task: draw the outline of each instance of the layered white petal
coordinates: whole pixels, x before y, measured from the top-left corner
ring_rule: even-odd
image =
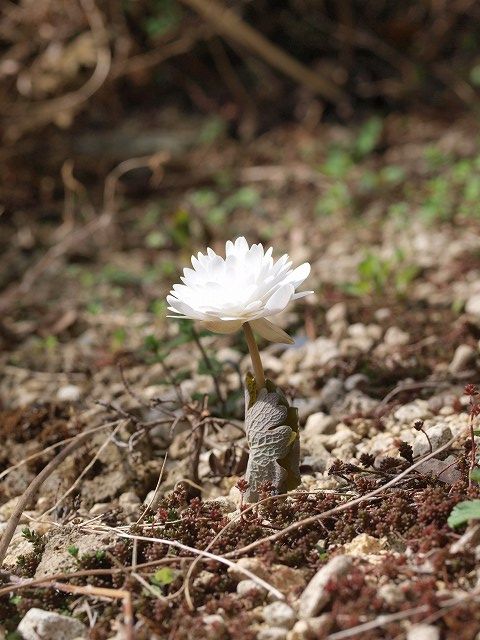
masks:
[[[175,285],[167,298],[169,309],[179,317],[184,317],[202,321],[212,331],[230,333],[239,329],[242,323],[248,321],[256,323],[259,334],[272,341],[290,341],[289,337],[282,330],[263,319],[278,314],[288,306],[289,302],[304,296],[311,292],[295,293],[296,288],[307,278],[311,267],[307,262],[293,270],[287,253],[274,263],[272,256],[272,247],[265,251],[261,243],[249,246],[244,236],[226,243],[226,258],[217,255],[213,249],[208,248],[205,254],[199,253],[191,258],[192,268],[185,268],[181,280],[182,284]]]
[[[251,325],[254,331],[267,340],[277,343],[293,344],[294,340],[282,329],[265,318],[251,321]]]
[[[294,294],[295,290],[294,286],[290,284],[283,284],[276,290],[266,303],[265,308],[265,316],[275,315],[283,311],[286,307]]]

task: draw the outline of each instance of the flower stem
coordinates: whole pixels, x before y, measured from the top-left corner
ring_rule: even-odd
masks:
[[[242,324],[244,331],[253,367],[255,380],[258,391],[265,386],[265,375],[258,348],[249,321]]]

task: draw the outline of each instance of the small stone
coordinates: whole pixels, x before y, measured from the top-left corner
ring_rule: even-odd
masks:
[[[407,640],[440,640],[440,630],[432,625],[424,624],[415,624],[408,630],[407,635]]]
[[[357,536],[343,546],[344,552],[349,555],[356,557],[361,557],[367,555],[378,555],[386,548],[386,539],[379,539],[365,533],[357,535]]]
[[[352,564],[352,560],[350,556],[343,555],[333,557],[327,564],[321,567],[309,582],[299,599],[298,612],[298,617],[302,619],[314,617],[326,605],[330,598],[330,594],[326,589],[327,584],[334,578],[340,577],[348,572]]]
[[[339,302],[335,304],[326,312],[325,317],[327,324],[331,325],[340,321],[345,321],[347,317],[347,305],[343,302]]]
[[[204,504],[210,504],[216,507],[220,510],[222,514],[227,514],[235,512],[237,510],[236,503],[227,496],[218,496],[218,497],[204,500]]]
[[[335,431],[336,419],[320,411],[309,416],[305,425],[304,433],[308,433],[308,435],[314,436],[320,434],[331,434]]]
[[[394,413],[394,418],[403,424],[410,423],[410,424],[415,420],[427,418],[429,415],[428,402],[418,400],[399,407]]]
[[[208,588],[212,580],[216,575],[206,570],[202,570],[193,580],[193,585],[198,588]]]
[[[236,590],[237,594],[241,596],[245,596],[250,593],[266,593],[266,591],[263,587],[259,585],[254,581],[250,579],[245,579],[238,582]]]
[[[155,497],[156,493],[157,492],[153,489],[148,492],[143,501],[143,503],[145,506],[150,505]]]
[[[460,344],[457,348],[451,361],[448,368],[451,374],[457,374],[466,370],[469,365],[473,364],[477,353],[476,349],[466,344]]]
[[[326,365],[333,360],[337,359],[340,355],[339,349],[335,341],[322,337],[321,337],[308,344],[307,345],[305,356],[299,361],[299,367],[301,370],[310,369],[318,369],[318,368]]]
[[[237,486],[233,485],[230,489],[228,494],[228,498],[231,502],[235,504],[236,508],[240,508],[240,506],[242,503],[244,499],[243,495],[237,487]]]
[[[273,627],[281,627],[289,629],[294,625],[296,618],[294,610],[286,603],[281,601],[273,602],[265,607],[262,612],[262,616],[265,622]]]
[[[82,390],[78,386],[74,385],[66,385],[58,389],[57,394],[57,400],[65,402],[76,402],[80,400],[82,394]]]
[[[470,314],[477,316],[480,316],[480,292],[471,296],[467,301],[465,305],[465,311]]]
[[[301,398],[296,399],[295,404],[298,410],[299,421],[302,423],[306,421],[310,416],[314,414],[320,410],[322,404],[320,398],[316,397],[307,399]]]
[[[300,588],[303,588],[305,581],[303,571],[279,564],[274,564],[270,566],[266,565],[257,558],[246,558],[237,559],[235,567],[229,567],[227,571],[234,580],[240,581],[244,581],[248,578],[245,573],[241,571],[241,568],[247,569],[257,576],[284,593],[290,593]]]
[[[382,330],[379,325],[373,324],[366,325],[362,323],[355,323],[350,325],[347,332],[350,337],[355,338],[368,338],[372,340],[379,340],[382,334]]]
[[[233,349],[229,347],[219,349],[216,353],[216,359],[220,362],[225,363],[229,362],[234,364],[238,364],[242,358],[242,354],[237,350]]]
[[[375,410],[379,403],[379,401],[370,397],[358,389],[353,390],[348,392],[340,402],[333,405],[331,409],[332,413],[338,415],[353,414],[368,415]]]
[[[398,606],[402,604],[405,600],[405,596],[401,588],[394,584],[386,584],[379,587],[378,592],[378,596],[385,601],[388,605],[393,606]]]
[[[285,373],[292,373],[297,370],[298,366],[304,360],[306,353],[306,346],[301,348],[289,348],[284,351],[281,357]]]
[[[430,442],[433,452],[434,451],[449,441],[452,437],[452,432],[449,426],[445,424],[437,424],[425,430],[430,440],[429,444],[424,432],[418,432],[413,443],[413,451],[414,457],[421,456],[430,453]]]
[[[108,503],[95,503],[89,511],[89,515],[93,516],[100,515],[106,513],[111,509],[111,505]]]
[[[406,332],[395,326],[392,326],[387,329],[384,336],[384,343],[391,347],[395,347],[402,346],[408,344],[410,339],[410,335]]]
[[[23,527],[19,525],[11,541],[3,563],[3,569],[13,569],[16,565],[18,557],[30,553],[33,549],[31,543],[26,540],[21,531]],[[7,526],[2,524],[0,527],[0,534],[3,534],[3,526]]]
[[[429,411],[435,414],[439,413],[444,407],[449,407],[447,408],[452,409],[457,399],[457,396],[449,392],[442,392],[429,398],[427,402]]]
[[[269,575],[269,571],[266,565],[256,558],[255,557],[251,558],[245,557],[247,558],[241,558],[235,562],[235,566],[229,567],[227,571],[233,579],[238,581],[246,579],[246,574],[240,569],[246,569],[258,577],[268,582]]]
[[[323,473],[328,467],[332,457],[323,445],[317,445],[315,449],[316,449],[314,454],[305,456],[301,461],[299,466],[301,474],[308,473]],[[320,455],[318,455],[319,449],[320,451]]]
[[[347,443],[352,445],[357,443],[361,440],[361,436],[342,423],[338,423],[335,433],[331,435],[323,437],[323,442],[326,449],[330,451]],[[308,438],[304,438],[305,447]]]
[[[123,493],[118,497],[118,501],[120,505],[129,504],[140,504],[140,499],[135,492],[131,491],[125,491],[125,493]]]
[[[276,375],[280,374],[283,370],[283,364],[281,360],[274,356],[268,353],[262,352],[262,363],[265,371],[271,372]]]
[[[292,629],[287,636],[287,640],[311,640],[311,638],[322,638],[329,632],[333,625],[333,620],[331,614],[326,613],[319,616],[297,621]]]
[[[344,386],[347,391],[351,391],[357,388],[363,384],[368,383],[368,377],[364,374],[357,373],[350,376],[345,380]]]
[[[264,628],[259,631],[257,635],[257,640],[286,640],[287,636],[287,629],[280,627],[270,627],[268,628]]]
[[[36,608],[31,608],[27,612],[18,626],[18,631],[24,640],[37,640],[40,638],[47,638],[50,640],[74,640],[78,638],[87,638],[87,627],[75,618]]]
[[[374,340],[370,336],[366,335],[360,335],[356,336],[343,339],[340,344],[341,351],[344,357],[349,357],[347,356],[353,355],[357,352],[366,353],[372,349],[374,344]]]
[[[342,380],[335,378],[329,378],[320,393],[320,397],[324,406],[329,410],[344,394],[344,386]]]
[[[305,586],[305,580],[304,573],[301,569],[297,569],[280,564],[272,564],[267,581],[275,587],[285,594],[291,594],[300,591]],[[270,597],[274,597],[271,594]]]
[[[374,314],[375,319],[378,321],[383,321],[390,317],[391,315],[391,310],[387,308],[381,308],[377,310],[376,310]]]
[[[118,500],[120,506],[127,515],[130,515],[136,512],[141,502],[137,494],[131,491],[122,493],[119,497]]]
[[[0,506],[0,522],[4,522],[8,521],[17,506],[20,499],[20,495],[16,497],[12,498]]]
[[[223,618],[220,614],[210,614],[212,615],[207,615],[202,618],[202,622],[205,627],[205,632],[207,633],[207,637],[211,640],[222,640],[225,636],[225,622]]]

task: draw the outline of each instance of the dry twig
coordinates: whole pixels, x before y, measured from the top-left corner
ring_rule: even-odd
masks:
[[[251,50],[281,72],[308,88],[317,94],[337,104],[347,103],[347,97],[340,88],[306,67],[297,60],[271,42],[256,30],[242,20],[238,15],[215,0],[180,0],[205,18],[220,33]]]
[[[61,464],[66,458],[82,446],[90,437],[90,432],[85,432],[78,436],[53,458],[50,462],[31,482],[19,500],[12,514],[7,523],[0,541],[0,566],[3,564],[8,548],[14,534],[22,513],[26,508],[29,503],[35,496],[43,483]]]

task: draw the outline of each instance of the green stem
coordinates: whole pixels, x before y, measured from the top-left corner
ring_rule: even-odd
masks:
[[[249,321],[242,324],[244,331],[253,367],[255,380],[258,391],[265,386],[265,375],[258,348]]]

